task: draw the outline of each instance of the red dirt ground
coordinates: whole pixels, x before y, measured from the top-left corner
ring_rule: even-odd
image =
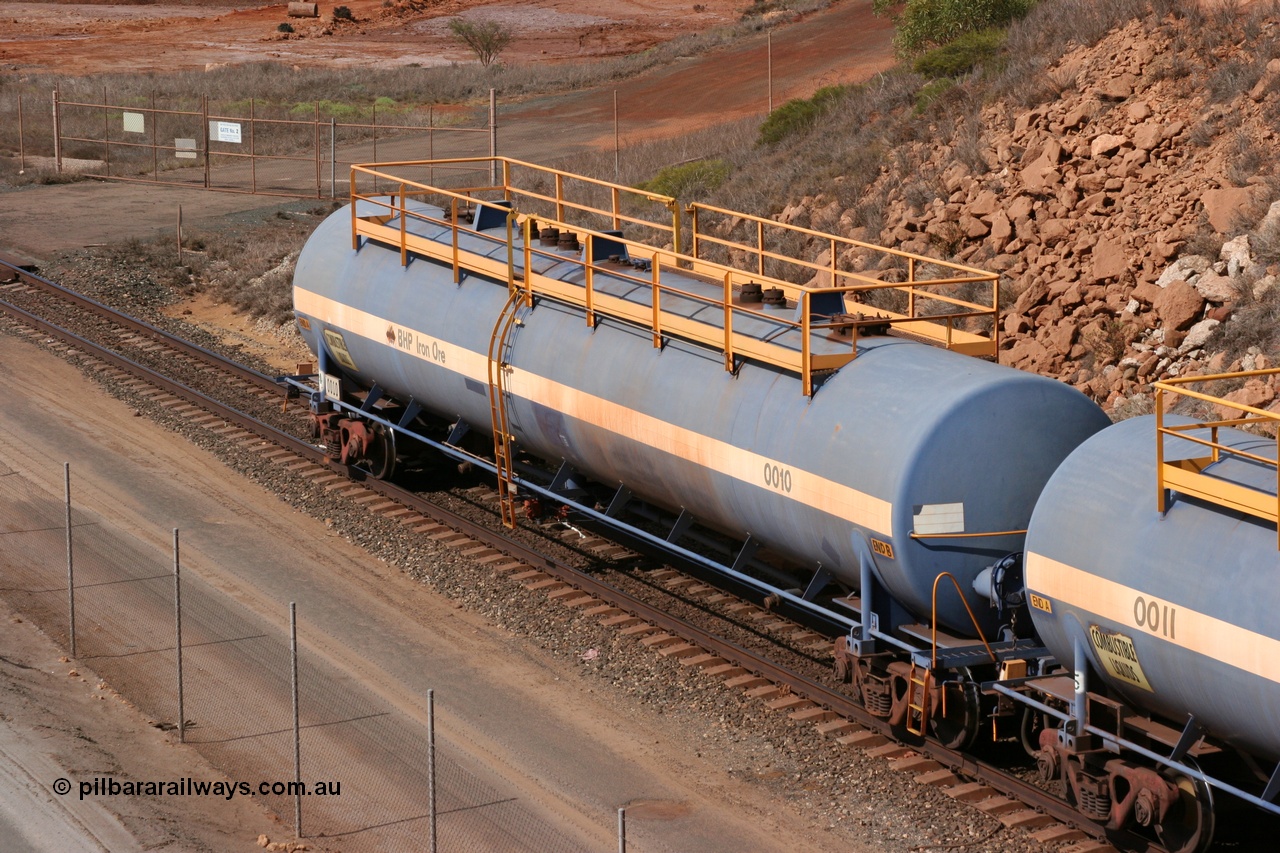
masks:
[[[228,0],[199,3],[133,3],[17,2],[5,3],[0,14],[0,62],[11,71],[46,69],[74,75],[102,71],[169,71],[259,60],[291,63],[389,66],[470,61],[472,55],[451,36],[446,21],[459,14],[473,20],[497,19],[515,34],[502,59],[512,63],[596,58],[637,52],[686,32],[705,30],[735,21],[746,4],[741,0],[705,0],[697,4],[667,0],[596,0],[588,6],[563,0],[535,0],[525,3],[446,0],[344,0],[357,22],[333,22],[334,2],[320,2],[320,18],[288,18],[285,3],[261,6]],[[296,31],[292,36],[277,32],[278,25],[288,22]]]

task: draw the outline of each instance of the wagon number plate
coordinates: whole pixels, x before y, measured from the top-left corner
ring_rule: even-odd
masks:
[[[341,382],[340,377],[325,373],[321,375],[323,385],[323,389],[326,399],[337,401],[341,399]]]

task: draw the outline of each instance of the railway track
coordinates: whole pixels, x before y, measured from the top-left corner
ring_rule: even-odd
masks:
[[[90,369],[123,384],[167,410],[341,496],[492,569],[647,646],[656,653],[700,670],[802,724],[810,724],[842,746],[863,749],[923,784],[943,788],[947,794],[1045,842],[1063,842],[1070,853],[1095,853],[1113,849],[1098,826],[1080,820],[1075,811],[1056,797],[996,765],[928,742],[901,743],[883,722],[871,716],[852,697],[776,661],[772,655],[672,613],[668,609],[514,537],[393,484],[360,477],[360,472],[331,464],[321,450],[288,429],[289,402],[284,389],[269,377],[110,309],[0,259],[0,312],[10,317],[17,334],[51,339],[55,349],[83,360]],[[700,609],[714,603],[750,634],[773,637],[812,657],[819,645],[828,641],[753,604],[723,596],[708,585],[663,567],[643,572],[640,586],[678,596]],[[76,334],[8,300],[15,293],[57,299],[97,319],[117,346]],[[185,375],[211,377],[252,402],[252,414],[172,377],[174,366]],[[579,547],[605,552],[618,548],[603,540],[585,540]],[[1116,838],[1150,850],[1160,851],[1146,840]],[[274,424],[257,417],[265,411]]]

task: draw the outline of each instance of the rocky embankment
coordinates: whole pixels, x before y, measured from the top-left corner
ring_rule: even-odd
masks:
[[[950,127],[937,124],[935,139],[909,143],[894,153],[899,166],[886,167],[868,194],[885,199],[886,226],[876,234],[852,225],[859,219],[819,195],[785,211],[780,218],[794,217],[798,209],[854,237],[998,271],[1003,276],[1002,363],[1069,381],[1115,413],[1141,408],[1150,382],[1159,378],[1271,366],[1275,354],[1232,327],[1238,311],[1257,309],[1274,294],[1280,259],[1280,181],[1274,170],[1280,145],[1280,60],[1263,53],[1280,33],[1280,21],[1264,21],[1260,38],[1206,47],[1182,20],[1133,21],[1092,46],[1074,48],[1051,69],[1034,106],[992,101]],[[1261,380],[1233,393],[1255,404],[1271,404],[1276,390]]]

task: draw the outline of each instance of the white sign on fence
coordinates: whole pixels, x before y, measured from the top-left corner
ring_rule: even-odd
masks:
[[[130,133],[145,133],[145,123],[144,114],[133,112],[123,112],[123,131]]]
[[[238,144],[242,142],[241,127],[239,122],[209,121],[209,139],[213,141]]]
[[[196,139],[191,139],[175,138],[175,157],[182,159],[197,159],[196,146]]]

